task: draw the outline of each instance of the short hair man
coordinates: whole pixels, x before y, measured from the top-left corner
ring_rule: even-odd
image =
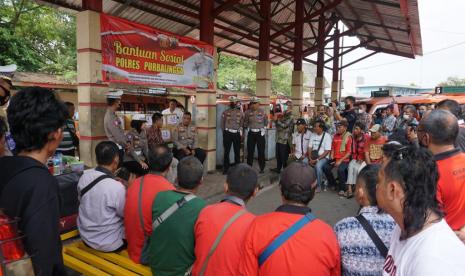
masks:
[[[257,193],[258,189],[257,183],[258,179],[257,172],[250,166],[242,163],[230,168],[224,186],[226,197],[219,203],[208,206],[202,210],[195,225],[195,253],[196,259],[192,271],[193,275],[240,275],[239,262],[240,258],[243,253],[243,242],[246,234],[255,216],[245,209],[245,204]],[[214,252],[212,245],[219,241]],[[213,255],[209,256],[212,251]]]
[[[437,109],[442,110],[447,110],[451,112],[457,119],[458,121],[459,129],[457,137],[455,141],[455,146],[461,150],[463,152],[465,152],[465,123],[463,119],[461,119],[462,114],[460,104],[456,101],[451,99],[447,99],[442,101],[437,104]]]
[[[462,230],[465,234],[465,154],[458,149],[454,145],[458,131],[458,127],[457,120],[453,114],[445,110],[434,110],[421,120],[418,130],[418,137],[420,144],[427,147],[434,155],[439,171],[439,179],[437,185],[437,198],[445,213],[445,219],[450,226],[454,231],[458,231]]]
[[[345,105],[345,109],[342,113],[336,112],[334,113],[336,120],[341,121],[344,119],[346,120],[348,124],[347,128],[349,132],[352,132],[353,128],[354,125],[357,119],[357,115],[355,112],[355,107],[356,101],[355,97],[351,96],[349,96],[344,99]]]
[[[404,110],[402,116],[397,119],[396,124],[396,128],[400,128],[405,129],[407,128],[409,124],[418,124],[418,122],[416,118],[415,118],[417,114],[416,107],[413,105],[407,105],[402,109]]]
[[[329,225],[320,220],[315,218],[307,206],[314,196],[316,185],[316,176],[313,168],[303,162],[294,162],[283,170],[280,181],[282,204],[276,211],[256,217],[249,229],[244,242],[244,249],[240,266],[240,275],[340,275],[340,253],[335,234]],[[277,242],[282,238],[282,242]]]
[[[296,123],[296,132],[293,133],[292,140],[292,146],[290,155],[289,159],[292,161],[297,161],[297,160],[301,161],[308,162],[308,152],[309,144],[312,133],[307,129],[306,125],[307,125],[306,121],[302,118],[299,118]]]
[[[465,275],[465,263],[462,258],[465,254],[465,245],[461,242],[443,219],[436,196],[436,184],[438,177],[438,170],[432,155],[428,150],[421,148],[417,149],[412,146],[400,148],[384,163],[379,173],[379,181],[376,192],[376,196],[379,206],[393,217],[397,224],[392,235],[390,247],[383,269],[384,275],[430,276],[437,275]]]
[[[124,185],[114,179],[114,174],[118,168],[119,161],[119,150],[116,144],[110,141],[103,141],[96,146],[95,151],[98,166],[94,169],[86,170],[79,180],[78,187],[77,186],[80,201],[79,208],[79,213],[77,223],[81,238],[88,246],[100,251],[107,252],[113,252],[118,251],[126,247],[125,234],[123,220],[126,191]]]
[[[162,111],[162,115],[166,117],[166,121],[168,125],[174,125],[174,126],[180,123],[181,123],[183,116],[183,111],[179,108],[178,107],[178,103],[176,99],[170,99],[169,103],[169,107]],[[174,118],[169,118],[170,116]]]
[[[142,250],[147,239],[152,233],[152,204],[159,192],[173,190],[174,186],[165,178],[169,172],[173,158],[171,151],[165,145],[157,145],[148,153],[149,169],[149,174],[135,180],[131,186],[127,190],[126,202],[124,212],[124,221],[128,246],[129,257],[136,263],[143,263],[147,264],[146,256],[142,256]],[[143,221],[143,227],[141,224]]]
[[[117,117],[116,112],[119,108],[121,104],[121,98],[124,92],[120,90],[119,91],[111,92],[107,93],[107,109],[104,118],[104,128],[107,138],[111,141],[117,144],[119,151],[119,155],[120,165],[122,164],[124,155],[124,150],[130,146],[127,139],[123,129],[121,120]]]
[[[258,156],[258,161],[260,169],[260,173],[264,173],[265,163],[265,146],[266,142],[265,135],[268,122],[268,118],[266,114],[264,109],[260,107],[260,98],[256,97],[251,97],[250,102],[250,108],[245,112],[244,119],[244,129],[248,128],[247,141],[247,164],[253,167],[253,162],[255,150],[255,146],[257,146]]]
[[[419,106],[418,109],[419,118],[421,119],[426,113],[427,111],[427,106],[423,104]]]
[[[357,117],[356,122],[359,122],[363,124],[364,126],[364,132],[366,132],[370,127],[372,123],[372,117],[367,111],[367,107],[366,103],[359,103],[357,108],[356,109],[356,113]]]
[[[64,102],[68,109],[68,115],[65,123],[64,130],[64,137],[62,141],[57,149],[57,152],[61,152],[64,155],[72,156],[74,157],[79,146],[79,139],[76,134],[76,131],[73,118],[75,111],[75,107],[73,103],[69,102]]]
[[[365,160],[365,145],[370,138],[364,131],[364,124],[361,122],[356,122],[353,131],[352,135],[353,139],[353,143],[351,151],[352,157],[348,167],[347,187],[346,196],[348,198],[353,198],[354,187],[352,187],[356,184],[357,176],[360,170],[366,165]]]
[[[28,238],[24,240],[26,251],[31,254],[35,275],[65,275],[61,250],[62,248],[59,233],[59,198],[57,181],[50,173],[45,166],[47,159],[53,155],[63,136],[63,126],[67,115],[66,107],[51,90],[37,87],[31,87],[20,91],[12,97],[7,111],[10,130],[15,141],[18,154],[17,156],[7,156],[0,158],[0,206],[10,218],[19,217],[20,219],[18,226],[20,231]]]
[[[366,142],[364,146],[365,158],[366,165],[367,164],[373,164],[371,163],[377,164],[381,163],[382,159],[382,147],[387,141],[387,137],[383,136],[381,133],[381,126],[379,125],[373,125],[370,129],[371,137]]]
[[[195,243],[194,232],[194,226],[201,210],[205,207],[206,203],[203,199],[197,198],[194,194],[202,183],[203,175],[203,167],[199,160],[193,156],[189,156],[179,161],[178,167],[178,187],[176,190],[159,192],[154,201],[152,207],[152,227],[153,231],[150,239],[149,248],[149,264],[154,275],[162,276],[171,275],[183,275],[189,271],[195,260],[194,247]],[[170,211],[171,215],[166,212],[169,208],[175,208],[174,212]]]
[[[380,166],[376,163],[363,168],[358,175],[355,191],[356,200],[362,208],[360,210],[357,217],[350,217],[343,219],[336,224],[334,228],[341,250],[342,267],[343,275],[381,275],[385,259],[383,255],[386,251],[378,246],[372,239],[365,228],[370,226],[387,249],[389,247],[390,241],[393,230],[395,226],[395,222],[391,216],[383,212],[378,208],[376,198],[376,188],[378,181],[378,174]],[[365,226],[360,221],[365,221],[369,224]]]
[[[384,120],[382,125],[382,129],[384,133],[385,136],[389,137],[392,133],[395,127],[396,123],[396,118],[394,115],[394,106],[395,105],[391,104],[387,106],[386,111],[387,116]]]
[[[327,179],[331,188],[335,189],[339,189],[339,196],[345,196],[346,183],[348,174],[348,168],[350,160],[353,139],[350,132],[349,133],[347,129],[348,125],[347,121],[343,120],[337,124],[337,132],[332,141],[331,152],[331,158],[335,164],[328,163],[323,169]],[[332,172],[333,167],[336,167],[338,176],[339,185],[337,185]]]
[[[199,159],[202,164],[206,158],[206,151],[198,147],[198,134],[196,126],[192,124],[192,116],[190,112],[185,112],[182,118],[182,122],[174,129],[173,138],[176,149],[174,149],[174,153],[175,157],[179,160],[183,159],[184,157],[192,155]]]
[[[326,190],[326,187],[322,187],[322,180],[324,172],[324,169],[327,165],[329,161],[329,157],[331,152],[332,143],[332,139],[330,134],[326,130],[326,124],[320,120],[316,120],[314,123],[313,132],[310,136],[308,147],[309,164],[314,167],[316,171],[317,181],[317,192],[322,190]]]

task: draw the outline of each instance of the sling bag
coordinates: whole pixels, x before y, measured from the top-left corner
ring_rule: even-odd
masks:
[[[240,217],[244,214],[246,213],[246,209],[242,207],[242,209],[235,213],[227,222],[223,227],[218,235],[215,240],[211,247],[205,260],[202,265],[199,275],[202,276],[204,275],[208,265],[208,263],[211,257],[215,251],[225,233],[230,226]]]
[[[196,196],[192,194],[188,194],[173,204],[158,217],[154,219],[154,221],[152,225],[152,231],[153,231],[157,228],[172,215],[179,209],[185,205],[187,203],[193,199],[197,197]]]
[[[388,251],[388,249],[373,228],[365,218],[361,214],[355,217],[360,223],[371,239],[383,257],[386,258]]]
[[[104,179],[108,178],[112,178],[112,177],[106,174],[102,174],[104,175],[99,176],[83,189],[81,190],[80,195],[81,198],[97,184]]]
[[[306,225],[317,218],[311,213],[307,213],[300,219],[290,227],[271,242],[262,252],[259,256],[258,260],[259,264],[260,268],[270,256],[282,245],[295,234]]]
[[[324,139],[325,137],[325,132],[323,132],[323,135],[321,139],[317,150],[312,150],[311,152],[311,156],[310,156],[312,160],[314,160],[318,159],[319,155],[320,154],[318,154],[321,147]]]
[[[142,208],[142,201],[144,177],[143,175],[141,179],[140,186],[138,200],[138,211],[140,222],[144,236],[143,246],[142,246],[140,258],[140,263],[143,264],[148,264],[149,262],[149,249],[150,237],[146,231],[145,230],[143,217]]]

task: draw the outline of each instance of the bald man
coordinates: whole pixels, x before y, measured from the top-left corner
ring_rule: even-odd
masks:
[[[420,144],[428,148],[433,154],[438,167],[439,175],[439,179],[437,185],[437,198],[445,214],[445,218],[450,227],[460,236],[465,233],[465,154],[458,149],[454,145],[459,129],[457,118],[450,112],[446,110],[433,110],[422,119],[418,128],[418,139]]]

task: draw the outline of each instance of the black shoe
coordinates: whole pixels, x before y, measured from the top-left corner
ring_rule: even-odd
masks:
[[[276,168],[272,168],[274,169],[270,169],[270,171],[274,172],[279,174],[280,172],[280,170]]]

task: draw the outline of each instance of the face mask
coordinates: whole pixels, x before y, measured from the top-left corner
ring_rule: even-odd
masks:
[[[409,120],[410,119],[410,115],[404,114],[403,117],[404,120]]]

